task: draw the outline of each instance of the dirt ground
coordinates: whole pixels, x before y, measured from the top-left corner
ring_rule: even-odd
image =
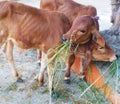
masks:
[[[43,87],[39,88],[38,84],[35,79],[39,71],[39,67],[37,64],[36,54],[36,50],[28,50],[22,54],[20,55],[19,55],[17,47],[15,47],[14,52],[15,63],[16,67],[19,72],[21,76],[24,80],[24,83],[20,84],[19,83],[15,83],[15,81],[13,78],[12,74],[5,57],[5,56],[1,49],[0,52],[0,104],[49,104],[49,93],[47,85],[47,74],[46,77],[46,81]],[[64,84],[63,79],[63,75],[64,71],[63,70],[59,76],[60,76],[58,86],[56,87],[59,97],[58,95],[58,99],[54,100],[53,101],[54,104],[84,104],[79,102],[83,101],[81,100],[85,100],[87,99],[82,99],[79,97],[81,93],[81,87],[84,82],[83,80],[80,80],[78,76],[73,73],[72,74],[71,84],[70,85]],[[100,30],[104,30],[109,28],[111,26],[110,21],[111,10],[110,5],[110,0],[102,0],[102,2],[99,0],[95,1],[97,0],[74,0],[83,4],[90,4],[96,6],[98,11],[98,15],[100,18]],[[32,6],[39,7],[39,0],[15,0]],[[103,72],[110,63],[102,63],[97,62],[97,64],[95,63],[100,69],[101,72]],[[98,93],[97,95],[101,95],[99,96],[103,98],[103,101],[100,103],[96,103],[96,99],[93,103],[84,103],[87,104],[110,104],[103,96]],[[88,91],[88,95],[89,94],[92,96],[91,91]],[[94,100],[93,97],[92,98],[90,97],[91,100]],[[113,81],[113,83],[111,83],[111,85],[116,82]]]

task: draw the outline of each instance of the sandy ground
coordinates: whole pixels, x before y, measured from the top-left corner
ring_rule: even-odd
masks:
[[[36,55],[36,51],[34,50],[29,50],[21,55],[18,54],[18,51],[16,47],[15,46],[14,54],[15,60],[15,64],[17,68],[17,69],[24,80],[24,83],[22,84],[18,84],[14,83],[14,80],[10,69],[9,68],[7,61],[6,61],[4,53],[0,49],[0,104],[49,104],[49,93],[47,87],[47,78],[44,87],[40,88],[38,86],[34,79],[37,74],[39,71],[39,67],[37,64]],[[82,83],[84,83],[78,79],[80,78],[73,73],[72,74],[72,80],[70,85],[67,85],[63,83],[63,74],[61,74],[60,78],[60,82],[57,88],[59,89],[62,94],[59,94],[59,99],[53,101],[54,103],[55,104],[80,104],[80,99],[79,97],[81,93],[79,88],[81,84]],[[100,17],[100,30],[108,29],[111,26],[110,21],[111,10],[110,5],[110,0],[101,0],[103,1],[97,0],[74,0],[83,4],[88,4],[93,5],[97,8],[98,12],[98,16]],[[21,2],[32,6],[39,7],[39,0],[21,0],[17,2]],[[105,68],[103,67],[109,63],[103,63],[98,66],[102,69],[102,72]],[[100,104],[110,104],[109,102],[104,99],[104,96],[103,98],[103,102]],[[96,103],[91,103],[94,104],[98,104]],[[85,103],[88,104],[90,103]]]

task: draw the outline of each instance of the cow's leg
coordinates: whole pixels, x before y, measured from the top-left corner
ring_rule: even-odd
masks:
[[[40,86],[42,86],[44,82],[44,72],[45,72],[45,68],[47,67],[47,72],[48,72],[48,83],[49,83],[50,99],[51,99],[51,97],[56,96],[54,95],[54,88],[53,88],[53,77],[54,77],[54,70],[50,69],[49,67],[46,66],[48,61],[48,57],[47,57],[47,54],[45,54],[44,52],[42,52],[42,57],[41,57],[41,68],[40,68],[40,74],[39,74],[39,78],[38,79],[40,83]],[[51,101],[51,100],[50,101]]]
[[[54,99],[58,98],[57,97],[57,95],[54,90],[53,83],[54,78],[55,70],[51,68],[53,66],[51,66],[47,68],[48,74],[49,88],[50,96],[50,100],[51,102],[51,97]]]
[[[44,74],[46,66],[46,64],[48,60],[47,53],[46,55],[43,51],[42,53],[41,62],[41,66],[39,75],[38,80],[40,84],[40,86],[42,86],[44,82]]]
[[[87,70],[92,58],[91,54],[92,54],[90,50],[87,50],[85,53],[85,58],[81,60],[83,61],[80,61],[81,69],[81,73],[80,71],[82,78],[85,78],[85,73]]]
[[[88,52],[86,52],[86,58],[83,58],[85,59],[75,56],[75,60],[71,68],[74,72],[78,74],[80,78],[81,79],[85,80],[85,72],[86,72],[89,65],[91,61],[91,54]],[[88,60],[88,58],[89,58],[89,59]]]
[[[3,51],[5,54],[6,50],[7,44],[6,42],[3,46],[2,52]]]
[[[84,73],[86,69],[84,68],[83,64],[84,60],[83,62],[84,59],[82,58],[80,58],[79,65],[80,65],[79,69],[80,71],[79,75],[80,79],[85,79],[85,77]]]
[[[68,57],[68,61],[66,70],[64,80],[65,83],[69,84],[70,82],[70,73],[71,67],[73,64],[75,60],[75,55],[73,54]]]
[[[5,52],[7,60],[11,70],[12,70],[12,73],[17,82],[23,82],[23,81],[19,76],[18,72],[17,72],[14,64],[13,55],[13,48],[14,46],[11,40],[7,42],[6,45],[6,51]]]
[[[41,65],[41,62],[42,54],[41,50],[37,49],[37,56],[38,64]]]

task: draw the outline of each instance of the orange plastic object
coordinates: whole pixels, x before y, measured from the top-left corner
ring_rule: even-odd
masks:
[[[99,92],[102,92],[107,99],[113,103],[111,104],[120,104],[120,95],[117,94],[109,85],[105,84],[104,78],[102,77],[98,69],[95,65],[91,64],[90,65],[89,67],[90,71],[87,71],[87,73],[85,75],[87,82],[91,84],[94,83],[93,86],[96,88],[101,88],[97,90],[101,91]],[[72,69],[75,73],[79,75],[80,73],[80,69],[81,65],[80,62],[80,58],[76,57],[74,64],[72,65]],[[105,85],[104,87],[100,87],[104,85]]]

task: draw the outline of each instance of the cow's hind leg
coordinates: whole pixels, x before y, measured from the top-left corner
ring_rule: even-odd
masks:
[[[69,84],[70,82],[70,73],[71,67],[73,64],[75,60],[75,55],[73,54],[68,57],[68,61],[66,70],[64,80],[65,83]]]
[[[11,40],[9,40],[6,44],[6,51],[5,52],[7,60],[11,70],[14,77],[17,82],[23,82],[23,81],[19,76],[18,72],[17,72],[14,64],[13,53],[13,48],[14,46]]]
[[[38,62],[37,62],[40,67],[41,63],[42,54],[41,50],[37,49],[37,58]]]
[[[43,52],[42,51],[41,64],[40,71],[38,79],[40,86],[42,86],[44,82],[44,73],[46,68],[47,60],[48,62],[47,54],[46,54]]]

